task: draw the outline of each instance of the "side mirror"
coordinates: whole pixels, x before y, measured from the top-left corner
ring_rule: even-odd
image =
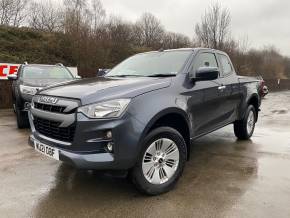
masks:
[[[213,80],[217,79],[219,75],[219,69],[215,67],[202,67],[198,68],[198,69],[195,74],[195,77],[191,78],[194,79],[196,81],[200,81]]]
[[[18,78],[16,74],[11,74],[7,76],[8,80],[12,80],[10,81],[14,80],[18,80],[16,79]]]
[[[78,75],[76,75],[75,78],[78,79],[82,79],[82,77]]]
[[[103,77],[112,69],[99,69],[97,73],[97,77]]]

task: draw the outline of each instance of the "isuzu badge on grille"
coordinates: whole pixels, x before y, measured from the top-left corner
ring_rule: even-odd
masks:
[[[58,98],[46,96],[41,96],[38,100],[38,102],[45,103],[56,104],[58,102]]]

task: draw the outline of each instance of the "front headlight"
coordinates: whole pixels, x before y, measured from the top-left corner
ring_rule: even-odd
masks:
[[[31,95],[35,95],[38,90],[38,88],[34,87],[27,86],[21,85],[20,84],[20,89],[21,93]]]
[[[130,99],[115,99],[117,100],[112,100],[95,104],[88,105],[78,108],[78,112],[80,112],[87,116],[87,117],[92,118],[100,119],[103,118],[116,118],[120,116],[126,109],[130,101]]]

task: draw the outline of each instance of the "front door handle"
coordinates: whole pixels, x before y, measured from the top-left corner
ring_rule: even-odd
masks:
[[[222,85],[224,86],[220,86],[219,85],[218,90],[222,90],[226,89],[226,86]]]

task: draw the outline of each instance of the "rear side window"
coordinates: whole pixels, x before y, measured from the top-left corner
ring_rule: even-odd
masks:
[[[219,58],[223,69],[223,75],[227,75],[232,73],[233,71],[233,69],[230,61],[228,57],[224,55],[219,54]]]
[[[197,69],[201,67],[218,67],[218,65],[215,55],[212,53],[202,53],[200,54],[199,54],[193,67],[194,72],[196,72]]]

